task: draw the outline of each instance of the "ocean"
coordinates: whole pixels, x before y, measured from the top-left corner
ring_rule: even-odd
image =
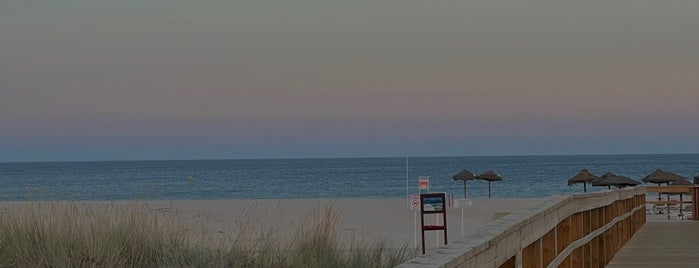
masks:
[[[75,162],[0,162],[0,201],[43,200],[128,200],[132,199],[151,200],[249,199],[366,198],[406,198],[406,162],[405,158],[390,158],[269,159],[240,160],[115,161]],[[589,155],[567,156],[496,156],[474,157],[410,157],[408,168],[409,194],[418,194],[418,177],[425,176],[430,178],[430,191],[463,196],[463,182],[452,180],[452,176],[465,168],[478,174],[490,169],[502,176],[503,181],[492,183],[492,197],[541,197],[582,191],[582,185],[567,186],[567,180],[582,169],[586,169],[599,176],[607,171],[639,180],[659,167],[691,179],[699,173],[699,154],[668,154],[664,155]],[[468,197],[488,197],[488,182],[476,180],[467,182]],[[588,191],[603,191],[607,187],[592,187],[588,186]]]

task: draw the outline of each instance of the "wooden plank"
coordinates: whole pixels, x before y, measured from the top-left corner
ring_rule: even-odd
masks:
[[[597,208],[599,209],[594,209],[590,211],[590,230],[593,231],[598,229],[601,225],[600,219],[602,218],[600,215],[601,208]]]
[[[583,252],[583,266],[581,267],[592,267],[592,253],[591,255],[592,242],[588,242],[583,248],[582,246]]]
[[[611,249],[613,246],[614,242],[613,235],[615,232],[614,228],[613,228],[604,232],[602,238],[601,253],[602,267],[604,267],[608,262],[612,258],[610,257],[611,253]]]
[[[556,252],[560,252],[568,246],[572,242],[571,225],[571,217],[569,217],[559,223],[556,228],[557,235],[556,236]]]
[[[650,192],[659,193],[657,192],[666,193],[674,193],[691,192],[693,188],[694,189],[699,188],[699,186],[646,186],[646,192]]]
[[[592,267],[592,256],[591,252],[592,242],[588,242],[583,248],[583,260],[584,266],[582,267]],[[583,213],[583,220],[584,224],[583,227],[584,235],[587,236],[591,231],[591,219],[592,211],[587,211]]]
[[[509,259],[501,265],[500,264],[499,268],[516,268],[516,260],[514,256],[513,257]]]
[[[602,254],[600,254],[600,246],[601,236],[598,236],[591,241],[590,252],[590,267],[595,268],[600,268],[605,266],[602,263],[601,258]]]
[[[584,266],[583,256],[584,248],[587,246],[583,246],[583,247],[577,249],[573,251],[574,252],[570,255],[571,261],[571,262],[569,267],[586,267],[588,266]]]
[[[572,215],[570,219],[571,231],[571,237],[572,241],[576,241],[584,236],[584,230],[583,232],[584,225],[583,221],[584,217],[583,218],[583,213],[577,213]]]
[[[522,251],[522,268],[537,268],[542,267],[541,262],[541,241],[540,239],[525,247]]]
[[[564,261],[559,264],[558,268],[571,268],[571,264],[572,262],[571,258],[572,252]]]
[[[571,220],[572,216],[567,218],[558,224],[556,230],[557,234],[556,235],[556,251],[559,252],[563,251],[572,241],[572,233]],[[570,258],[566,257],[559,267],[570,267]]]
[[[543,267],[548,266],[557,255],[556,246],[556,228],[552,229],[541,238],[542,246],[542,263]]]
[[[645,202],[648,204],[663,205],[671,204],[669,205],[677,205],[681,203],[687,204],[691,204],[692,202],[693,201],[687,200],[681,202],[678,200],[672,200],[668,201],[664,200],[659,201],[655,200],[653,201],[649,201]]]
[[[699,267],[699,232],[699,222],[691,221],[673,221],[671,222],[648,222],[631,238],[625,246],[621,248],[607,266],[609,268],[633,268],[668,267],[678,268],[688,267]]]
[[[591,231],[591,211],[586,211],[582,213],[583,215],[583,236],[584,236],[588,235]]]

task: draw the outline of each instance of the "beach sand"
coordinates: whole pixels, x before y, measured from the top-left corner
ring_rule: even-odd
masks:
[[[406,245],[418,248],[420,244],[420,232],[415,232],[420,223],[419,212],[408,208],[405,199],[260,199],[256,200],[196,200],[146,201],[147,208],[162,217],[175,216],[183,222],[208,234],[209,239],[225,236],[237,236],[242,227],[251,234],[273,230],[281,237],[290,238],[309,215],[326,207],[331,207],[338,217],[337,231],[342,243],[350,244],[359,241],[369,242],[384,239],[394,246]],[[473,199],[473,206],[463,209],[463,219],[461,208],[447,208],[448,236],[450,241],[458,240],[463,235],[471,234],[480,227],[493,220],[495,215],[516,211],[543,200],[545,198],[500,198],[486,199]],[[426,245],[428,249],[443,244],[441,231],[428,231],[426,235]],[[133,201],[80,201],[74,203],[80,206],[88,205],[95,207],[111,204],[122,205],[133,204]],[[0,202],[0,212],[9,213],[27,203],[23,202]],[[436,224],[440,214],[426,215],[426,224]]]

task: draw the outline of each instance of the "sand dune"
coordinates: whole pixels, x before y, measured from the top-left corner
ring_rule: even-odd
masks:
[[[420,234],[415,227],[420,224],[419,212],[408,209],[405,199],[259,199],[257,200],[194,200],[150,201],[144,202],[150,210],[164,217],[175,216],[186,224],[210,234],[209,239],[214,239],[218,236],[236,236],[243,230],[251,234],[273,230],[282,238],[293,236],[294,230],[304,223],[312,212],[331,206],[338,216],[338,234],[344,244],[359,241],[373,241],[384,238],[394,245],[419,246]],[[542,198],[503,198],[489,199],[473,199],[473,207],[463,209],[457,208],[447,208],[448,232],[449,240],[456,240],[463,236],[473,232],[479,227],[493,220],[494,215],[516,211],[544,199]],[[443,244],[441,231],[427,232],[426,239],[427,248],[433,248],[438,244]],[[97,207],[110,204],[123,205],[133,203],[132,201],[80,201],[75,204]],[[1,202],[0,209],[5,213],[9,213],[27,202]],[[438,215],[426,215],[426,224],[436,224]]]

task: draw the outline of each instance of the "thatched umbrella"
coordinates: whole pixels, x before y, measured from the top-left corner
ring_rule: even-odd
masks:
[[[586,192],[586,187],[587,183],[590,183],[595,180],[599,179],[600,178],[592,174],[586,169],[582,169],[579,173],[572,177],[568,180],[568,186],[571,186],[575,184],[582,183],[583,183],[584,187],[584,192]]]
[[[606,186],[610,187],[613,186],[619,188],[623,188],[629,186],[633,186],[641,184],[640,182],[624,176],[612,176],[614,177],[601,178],[603,179],[593,181],[591,186]]]
[[[679,215],[681,216],[683,213],[683,195],[686,194],[690,194],[690,192],[682,192],[678,193],[674,192],[676,193],[665,193],[663,194],[667,194],[667,200],[669,203],[670,199],[670,195],[671,195],[679,194],[679,202],[680,200],[679,209]],[[683,178],[674,181],[669,184],[669,186],[694,185],[688,180]],[[669,210],[670,206],[668,202],[667,206],[668,210],[668,220],[670,215]]]
[[[679,185],[693,185],[693,183],[684,178],[681,178],[674,181],[669,184],[670,186]]]
[[[610,172],[608,172],[599,177],[602,179],[605,179],[611,177],[613,177],[618,176]]]
[[[476,176],[474,174],[467,170],[464,170],[460,172],[452,177],[455,180],[462,180],[464,184],[464,198],[468,197],[467,196],[466,187],[466,182],[469,180],[475,180],[476,178]]]
[[[669,186],[670,182],[672,182],[676,180],[686,180],[688,179],[684,177],[671,172],[664,171],[661,169],[656,169],[656,170],[641,180],[646,183],[651,183],[658,184],[659,186],[663,183],[667,183]]]
[[[665,182],[668,186],[672,182],[678,180],[686,180],[686,178],[671,172],[667,172],[662,170],[658,168],[653,172],[642,179],[642,182],[658,184],[658,187]],[[658,196],[658,200],[661,200],[661,196],[659,192]]]
[[[607,186],[609,190],[610,188],[611,190],[611,185],[606,183],[604,180],[607,178],[614,177],[618,176],[610,172],[608,172],[599,177],[599,179],[593,180],[591,183],[592,186]]]
[[[491,170],[489,170],[477,176],[477,179],[485,180],[488,181],[488,197],[491,198],[491,182],[496,181],[502,181],[502,177],[497,174]]]

